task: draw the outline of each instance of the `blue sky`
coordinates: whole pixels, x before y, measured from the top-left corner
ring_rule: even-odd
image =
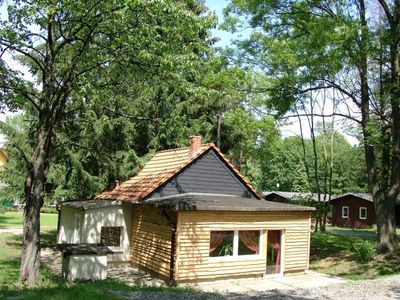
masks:
[[[228,5],[228,1],[224,0],[205,0],[205,4],[209,9],[209,10],[213,12],[217,15],[219,23],[223,23],[223,9]],[[225,47],[230,45],[231,44],[231,40],[233,39],[235,35],[228,32],[217,29],[213,29],[212,32],[214,36],[219,38],[220,40],[216,45],[216,46],[221,47]]]

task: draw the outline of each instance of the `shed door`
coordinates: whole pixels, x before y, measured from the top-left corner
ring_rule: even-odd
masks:
[[[267,239],[267,245],[266,274],[281,274],[282,272],[282,230],[268,230]]]

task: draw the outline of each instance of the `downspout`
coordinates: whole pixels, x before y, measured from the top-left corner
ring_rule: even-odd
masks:
[[[171,286],[175,286],[176,284],[174,276],[175,268],[175,264],[176,244],[176,230],[177,224],[173,222],[173,221],[165,209],[162,212],[169,222],[171,231],[172,231],[171,239],[171,243],[170,262],[169,283],[167,283]]]

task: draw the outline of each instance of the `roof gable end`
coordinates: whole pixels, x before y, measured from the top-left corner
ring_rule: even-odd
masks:
[[[212,146],[196,158],[186,165],[178,172],[158,188],[153,191],[147,198],[161,197],[187,193],[203,193],[226,194],[250,198],[260,199],[259,195],[245,177],[243,177],[233,164],[224,156],[218,148]]]

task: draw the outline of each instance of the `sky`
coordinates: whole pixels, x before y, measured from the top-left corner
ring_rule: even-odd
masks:
[[[249,31],[241,32],[239,36],[239,34],[234,34],[221,30],[217,27],[218,28],[212,30],[212,35],[220,40],[214,45],[217,47],[227,47],[232,45],[232,40],[239,38],[245,38],[249,33]],[[221,0],[206,0],[205,4],[209,9],[211,11],[215,13],[218,18],[219,23],[223,23],[223,10],[227,5],[229,1]],[[280,129],[283,137],[291,136],[300,134],[299,125],[299,121],[296,119],[290,119],[285,126],[281,124]],[[25,68],[14,61],[11,55],[6,55],[5,60],[15,69],[21,72],[26,80],[31,78],[29,73]],[[306,119],[304,117],[301,121],[304,132],[304,136],[309,139],[310,136],[310,131],[309,126]],[[5,1],[0,7],[0,20],[6,16],[6,5],[4,5]],[[346,139],[352,144],[354,145],[358,143],[356,139],[350,136],[345,134]],[[4,121],[7,116],[11,115],[9,112],[4,114],[0,114],[0,121]],[[346,121],[336,117],[335,122],[339,125]]]

